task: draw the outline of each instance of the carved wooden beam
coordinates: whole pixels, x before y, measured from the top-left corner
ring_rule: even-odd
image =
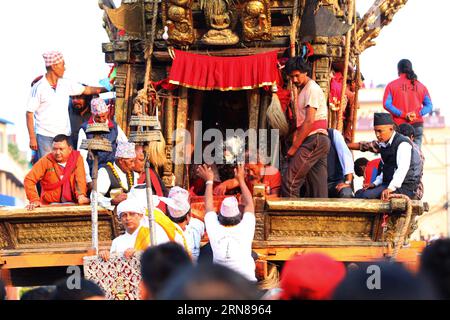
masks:
[[[372,6],[364,16],[357,24],[357,35],[359,42],[359,47],[354,50],[360,53],[371,46],[375,45],[374,39],[378,36],[382,28],[390,23],[397,12],[406,4],[408,0],[376,0]]]
[[[312,211],[335,212],[345,212],[349,213],[353,212],[378,213],[388,213],[406,210],[406,201],[402,199],[392,199],[388,202],[377,200],[345,199],[323,199],[291,198],[278,198],[276,199],[267,199],[267,209],[272,210],[293,211],[294,214],[298,211]],[[418,215],[421,215],[424,211],[426,206],[420,201],[413,201],[413,212]]]
[[[69,206],[53,205],[40,207],[30,212],[25,209],[0,209],[0,254],[3,255],[5,250],[15,250],[46,249],[50,251],[56,248],[87,248],[91,247],[91,206]],[[99,208],[98,216],[99,226],[99,239],[104,245],[109,244],[111,240],[119,235],[120,231],[114,213]]]

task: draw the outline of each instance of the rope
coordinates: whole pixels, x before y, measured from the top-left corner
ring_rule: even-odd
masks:
[[[299,20],[298,13],[298,0],[295,0],[292,13],[292,24],[290,32],[290,57],[295,57],[296,52],[295,47],[297,39],[296,34],[298,24]],[[291,97],[291,102],[289,106],[292,112],[295,122],[297,118],[296,105],[297,105],[298,93],[296,86],[292,82],[289,78],[289,85]]]
[[[341,132],[343,131],[343,113],[347,103],[346,94],[348,73],[348,69],[350,56],[350,51],[352,30],[350,28],[346,35],[345,52],[345,57],[343,75],[342,89],[340,103],[337,116],[337,130]],[[348,0],[348,7],[349,5],[348,12],[347,23],[352,26],[352,20],[354,16],[353,12],[354,6],[353,4],[354,0]],[[354,23],[352,27],[354,29]]]
[[[146,56],[147,61],[146,64],[146,70],[144,84],[144,92],[148,93],[147,92],[150,80],[152,67],[151,64],[151,58],[153,54],[154,38],[155,40],[158,9],[158,3],[157,1],[153,1],[153,10],[152,23],[151,28],[150,39],[146,44],[146,51],[147,49]],[[146,33],[145,38],[148,37]]]
[[[406,218],[400,234],[397,234],[396,239],[394,245],[395,245],[393,253],[391,257],[390,258],[391,261],[395,261],[396,258],[401,247],[406,239],[406,234],[409,228],[412,216],[412,203],[411,199],[407,196],[402,194],[392,194],[390,199],[394,198],[398,198],[405,199],[406,201]]]

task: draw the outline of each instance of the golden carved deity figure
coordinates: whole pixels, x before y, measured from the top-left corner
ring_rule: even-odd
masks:
[[[243,35],[243,39],[246,41],[267,40],[265,41],[271,40],[271,25],[270,4],[270,0],[248,0],[244,3],[242,15]]]
[[[234,2],[233,0],[200,0],[200,7],[204,12],[207,24],[210,29],[202,38],[203,43],[211,45],[233,45],[239,43],[239,37],[231,30],[233,22],[234,13],[229,9]]]
[[[195,37],[193,25],[192,6],[193,0],[168,0],[167,11],[166,15],[167,19],[166,24],[168,28],[168,39],[170,43],[184,46],[187,45],[191,45],[195,41]]]

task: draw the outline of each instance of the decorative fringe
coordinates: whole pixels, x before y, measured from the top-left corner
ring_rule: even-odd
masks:
[[[272,100],[267,110],[267,118],[269,123],[271,127],[275,129],[279,129],[280,136],[286,136],[289,131],[289,125],[286,119],[286,117],[282,109],[280,101],[278,96],[274,93],[272,96]]]

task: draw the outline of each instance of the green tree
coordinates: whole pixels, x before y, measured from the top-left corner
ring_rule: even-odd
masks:
[[[23,166],[26,166],[27,164],[27,160],[23,158],[19,149],[17,145],[13,143],[8,143],[8,151],[11,157],[18,163]]]

